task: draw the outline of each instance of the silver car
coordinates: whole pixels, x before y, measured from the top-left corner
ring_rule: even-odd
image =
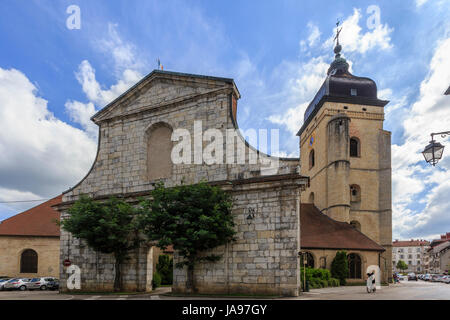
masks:
[[[4,289],[7,290],[11,290],[18,289],[22,291],[25,291],[29,282],[32,279],[26,278],[15,278],[8,281],[8,282],[4,284]]]
[[[4,284],[10,280],[10,278],[2,278],[4,279],[0,279],[0,291],[4,290]]]
[[[29,283],[26,284],[27,289],[32,290],[38,289],[42,290],[46,290],[48,287],[48,283],[55,280],[54,278],[50,277],[43,277],[41,278],[35,278],[31,279]]]

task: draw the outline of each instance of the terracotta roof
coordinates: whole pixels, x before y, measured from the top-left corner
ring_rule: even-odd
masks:
[[[170,245],[166,247],[163,251],[165,253],[174,253],[173,245]]]
[[[384,248],[353,227],[349,223],[335,221],[326,215],[322,213],[312,204],[301,204],[300,219],[300,230],[301,245],[302,249],[329,249],[352,250],[386,251]]]
[[[56,197],[28,210],[4,220],[0,224],[0,235],[29,236],[51,236],[60,237],[60,228],[54,221],[55,219],[59,220],[60,216],[59,212],[53,209],[51,206],[59,203],[62,201],[62,194]]]
[[[423,246],[427,246],[431,243],[429,241],[423,240],[417,240],[411,239],[413,240],[403,240],[405,241],[399,240],[395,240],[393,243],[393,247],[412,247]]]

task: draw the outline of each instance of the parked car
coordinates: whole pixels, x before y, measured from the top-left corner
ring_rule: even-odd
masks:
[[[424,277],[425,282],[426,281],[430,281],[431,279],[431,275],[430,274],[426,274]]]
[[[440,282],[441,275],[435,274],[434,273],[431,277],[430,281],[433,282]]]
[[[4,278],[0,279],[0,291],[3,291],[4,289],[4,284],[10,280],[10,278]]]
[[[54,279],[53,280],[48,282],[47,287],[50,290],[59,290],[59,281],[60,280],[52,278]]]
[[[409,273],[408,276],[408,281],[414,281],[412,280],[416,281],[418,280],[417,277],[415,273]]]
[[[449,275],[445,275],[442,279],[443,279],[442,282],[448,284],[450,284],[450,277]]]
[[[34,278],[26,285],[28,290],[37,290],[35,289],[45,290],[49,287],[48,283],[55,280],[55,279],[51,277],[44,277],[40,278]]]
[[[4,284],[4,289],[7,290],[11,290],[18,289],[22,291],[25,291],[30,280],[29,278],[15,278],[10,280]]]

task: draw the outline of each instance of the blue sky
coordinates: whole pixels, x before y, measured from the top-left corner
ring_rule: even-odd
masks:
[[[234,78],[242,96],[238,104],[238,122],[241,128],[280,128],[281,155],[298,156],[298,141],[295,133],[302,124],[304,109],[323,81],[329,64],[333,60],[332,41],[336,20],[341,18],[344,27],[341,36],[344,56],[351,64],[352,74],[373,78],[377,83],[380,97],[392,101],[386,108],[385,129],[392,131],[393,207],[394,238],[431,237],[450,231],[450,200],[450,157],[444,158],[438,168],[430,168],[423,163],[420,152],[428,141],[430,131],[450,130],[450,100],[441,95],[450,84],[450,0],[332,1],[52,1],[48,0],[32,1],[1,1],[0,40],[0,126],[4,128],[0,138],[0,202],[47,198],[55,196],[78,182],[88,171],[96,152],[96,127],[88,120],[91,115],[156,67],[156,61],[159,57],[166,70]],[[66,27],[67,9],[71,4],[80,7],[81,30],[70,30]],[[0,203],[0,220],[38,203]],[[380,20],[376,26],[370,25],[373,4],[379,6]]]

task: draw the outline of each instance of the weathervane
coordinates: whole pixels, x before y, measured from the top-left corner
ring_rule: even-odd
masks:
[[[334,39],[335,40],[337,40],[336,46],[337,45],[338,47],[339,43],[339,35],[342,30],[342,26],[339,30],[340,21],[338,20],[337,19],[336,28],[336,35]]]
[[[338,58],[340,57],[340,53],[342,49],[342,47],[339,43],[339,38],[340,32],[341,32],[343,27],[339,28],[340,23],[339,18],[336,24],[336,35],[334,39],[335,41],[336,39],[336,45],[334,49],[335,55],[336,53],[335,57]]]

